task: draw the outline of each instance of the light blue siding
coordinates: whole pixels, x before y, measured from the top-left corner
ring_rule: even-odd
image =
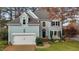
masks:
[[[28,20],[29,16],[24,12],[19,18],[20,18],[20,25],[21,23],[20,27],[18,24],[18,26],[14,25],[10,26],[12,25],[8,25],[8,42],[11,42],[12,40],[12,33],[25,33],[23,32],[28,33],[36,33],[36,36],[39,37],[39,26],[38,25],[34,26],[33,25],[31,26],[28,25]],[[26,24],[23,24],[23,19],[25,19]]]
[[[25,26],[27,27],[21,26],[9,26],[8,30],[9,32],[8,31],[9,42],[12,41],[12,33],[24,33],[24,29],[25,29],[25,33],[36,33],[36,36],[39,37],[39,26]]]

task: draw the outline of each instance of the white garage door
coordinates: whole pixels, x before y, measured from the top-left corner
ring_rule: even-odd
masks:
[[[34,44],[35,46],[36,42],[35,44],[36,37],[34,33],[17,33],[13,34],[13,39],[12,44],[15,45],[33,45]]]

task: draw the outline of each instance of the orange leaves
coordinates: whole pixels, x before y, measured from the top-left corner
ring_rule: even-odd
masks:
[[[73,8],[75,7],[71,8],[70,8],[66,10],[65,9],[64,7],[48,7],[46,8],[45,8],[49,14],[49,16],[48,16],[50,19],[55,18],[62,18],[63,19],[69,17],[74,17],[74,15],[76,15],[79,11],[78,10],[79,8]],[[67,8],[67,7],[66,6],[66,8]],[[76,9],[77,9],[77,10],[76,11]]]
[[[58,18],[62,18],[62,16],[58,15],[58,12],[59,10],[57,8],[54,7],[49,7],[49,8],[47,8],[47,10],[49,14],[49,16],[48,16],[50,19],[56,18],[57,20]],[[60,11],[61,11],[61,10]]]

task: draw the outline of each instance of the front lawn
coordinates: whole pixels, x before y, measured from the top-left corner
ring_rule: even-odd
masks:
[[[53,42],[50,44],[51,46],[47,48],[36,48],[36,51],[79,51],[79,41],[64,41],[66,42],[61,42],[53,43]]]
[[[4,50],[4,49],[7,45],[7,41],[5,40],[0,40],[0,51]]]

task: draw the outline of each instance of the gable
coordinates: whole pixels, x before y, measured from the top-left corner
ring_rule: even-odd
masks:
[[[30,25],[35,24],[39,24],[39,19],[35,19],[27,13],[26,14],[25,12],[20,15],[20,16],[9,22],[8,23],[7,25],[22,25],[23,23],[23,19],[27,20],[26,21],[26,24],[32,24]],[[28,20],[30,17],[30,21]]]
[[[21,14],[19,18],[20,18],[20,23],[23,24],[24,19],[26,24],[28,23],[28,19],[29,17],[25,12]]]

